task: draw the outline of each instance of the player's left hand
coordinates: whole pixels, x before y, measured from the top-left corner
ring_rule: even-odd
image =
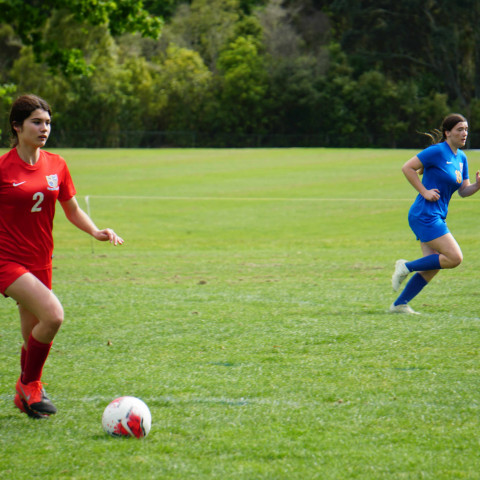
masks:
[[[97,240],[102,241],[108,241],[112,244],[116,246],[117,245],[122,245],[125,241],[119,236],[111,229],[107,228],[108,229],[100,230],[94,234],[94,236]]]

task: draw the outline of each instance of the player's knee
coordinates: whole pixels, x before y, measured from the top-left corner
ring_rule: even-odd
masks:
[[[461,252],[459,252],[449,257],[451,268],[454,268],[458,266],[462,263],[463,259],[463,256]]]
[[[44,322],[52,332],[57,332],[60,328],[63,322],[64,318],[64,312],[62,306],[59,304],[54,306],[46,313],[48,313],[45,318]]]

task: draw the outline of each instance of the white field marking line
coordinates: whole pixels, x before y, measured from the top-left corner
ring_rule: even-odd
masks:
[[[182,405],[208,404],[223,405],[230,407],[265,406],[282,408],[308,408],[328,405],[333,406],[337,406],[340,402],[322,400],[318,401],[310,400],[304,401],[280,399],[274,399],[250,397],[231,398],[225,397],[200,397],[182,398],[165,395],[163,396],[139,396],[150,408],[157,407],[162,408],[158,404],[160,403]],[[122,394],[118,393],[111,396],[100,395],[92,396],[85,396],[74,400],[80,403],[89,404],[102,402],[101,409],[105,408],[110,402],[116,398],[123,396]],[[15,411],[13,405],[14,394],[1,394],[0,400],[7,402],[9,411]],[[66,403],[70,402],[72,397],[65,397],[50,395],[53,401],[61,401]],[[411,406],[424,409],[425,405],[434,405],[434,403],[418,403],[420,402],[409,405]],[[473,402],[472,405],[478,407],[479,403]],[[347,401],[341,404],[345,405],[351,404]],[[135,392],[129,394],[135,397]],[[12,409],[10,410],[10,401]]]
[[[307,202],[311,201],[316,202],[363,202],[389,202],[408,201],[413,202],[414,198],[343,198],[299,197],[301,198],[289,197],[206,197],[166,196],[147,196],[103,195],[88,195],[89,198],[106,199],[145,200],[172,201],[257,201],[282,201],[303,202]]]

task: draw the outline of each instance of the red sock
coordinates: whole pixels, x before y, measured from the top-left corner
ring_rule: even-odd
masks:
[[[46,344],[39,342],[31,335],[28,340],[24,371],[22,378],[22,383],[27,384],[34,381],[38,381],[41,379],[43,368],[49,353],[52,343]]]
[[[26,350],[24,345],[22,345],[21,350],[21,357],[20,362],[21,360],[21,372],[22,378],[25,369],[26,355]]]

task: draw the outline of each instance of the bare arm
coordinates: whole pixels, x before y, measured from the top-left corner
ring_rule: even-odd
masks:
[[[461,186],[458,191],[460,196],[463,197],[467,197],[472,195],[477,192],[480,188],[480,173],[478,170],[476,173],[476,182],[473,184],[470,183],[469,179],[464,180]]]
[[[91,235],[96,239],[100,241],[109,241],[114,245],[120,245],[124,243],[123,239],[116,234],[113,230],[108,228],[100,231],[95,224],[85,212],[80,207],[75,197],[74,197],[69,200],[64,202],[60,202],[67,218],[71,223],[81,230]]]
[[[440,194],[438,189],[427,190],[420,180],[419,176],[419,172],[423,174],[423,164],[417,156],[414,156],[403,165],[402,171],[407,179],[414,188],[428,201],[436,201],[440,198]]]

